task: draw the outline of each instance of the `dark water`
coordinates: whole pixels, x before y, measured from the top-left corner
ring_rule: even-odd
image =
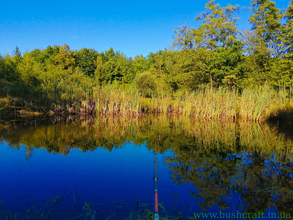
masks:
[[[199,219],[212,219],[211,214],[223,219],[244,219],[255,218],[258,213],[258,219],[282,219],[293,218],[293,148],[291,135],[278,128],[265,124],[261,125],[249,122],[192,121],[185,118],[161,116],[150,116],[137,119],[119,118],[76,120],[64,122],[50,119],[43,121],[17,122],[0,122],[0,219],[117,219],[152,219],[154,195],[155,152],[158,164],[160,216],[170,219],[195,219],[196,213],[206,213]]]

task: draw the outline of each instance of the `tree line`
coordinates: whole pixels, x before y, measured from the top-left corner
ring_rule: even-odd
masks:
[[[245,30],[241,32],[238,28],[236,13],[240,11],[240,7],[231,5],[223,7],[211,0],[205,5],[205,10],[194,19],[201,22],[198,28],[190,27],[185,24],[176,29],[173,43],[170,48],[153,53],[149,53],[147,57],[140,55],[130,58],[112,48],[103,52],[98,52],[94,49],[84,48],[73,52],[67,44],[50,46],[44,49],[36,49],[22,54],[17,46],[12,55],[0,55],[0,97],[10,96],[21,98],[48,106],[53,102],[65,101],[72,103],[82,100],[95,99],[94,95],[98,89],[107,86],[130,87],[138,90],[139,94],[146,97],[153,96],[163,97],[178,92],[187,92],[210,86],[215,88],[226,87],[240,89],[268,85],[275,87],[283,86],[287,87],[293,84],[293,1],[289,2],[288,6],[284,9],[277,8],[275,2],[268,0],[252,0],[249,10],[252,12],[248,22],[252,25],[250,30]]]

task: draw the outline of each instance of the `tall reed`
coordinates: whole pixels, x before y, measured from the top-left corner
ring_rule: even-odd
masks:
[[[257,121],[269,116],[273,109],[273,105],[269,105],[274,102],[272,101],[275,99],[276,93],[273,89],[268,86],[262,86],[264,87],[260,87],[257,89],[243,89],[243,91],[239,101],[239,116],[242,118],[251,120],[255,120]]]
[[[289,90],[285,88],[278,91],[278,92],[268,86],[265,86],[254,89],[244,88],[240,94],[237,89],[219,88],[211,88],[199,89],[193,92],[181,91],[169,95],[161,96],[142,97],[138,90],[132,87],[107,86],[98,89],[95,96],[96,100],[96,113],[103,114],[138,115],[146,113],[169,113],[188,116],[195,118],[224,119],[236,119],[240,118],[246,120],[261,121],[269,118],[273,113],[283,109],[293,109],[293,102],[292,93],[293,89]]]

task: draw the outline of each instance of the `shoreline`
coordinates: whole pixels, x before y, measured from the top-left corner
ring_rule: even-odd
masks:
[[[285,89],[277,91],[269,87],[261,87],[257,89],[244,89],[241,93],[235,89],[219,88],[220,89],[210,88],[201,89],[193,92],[186,92],[182,94],[175,93],[170,95],[147,97],[142,96],[132,89],[114,88],[104,88],[99,90],[92,99],[76,101],[61,101],[57,103],[53,102],[47,103],[39,98],[38,101],[32,100],[26,100],[9,96],[5,98],[0,98],[0,118],[41,117],[48,115],[62,116],[66,117],[70,115],[99,116],[97,115],[126,117],[130,116],[138,117],[149,114],[168,114],[199,119],[226,120],[263,121],[276,123],[285,122],[288,124],[293,123],[293,99],[291,95],[291,91]]]

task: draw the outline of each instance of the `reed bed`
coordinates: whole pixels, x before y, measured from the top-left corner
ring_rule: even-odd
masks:
[[[251,119],[259,121],[260,120],[264,118],[267,118],[272,111],[274,106],[269,103],[273,102],[276,97],[276,92],[272,89],[267,86],[263,86],[265,87],[261,87],[256,90],[250,89],[244,89],[241,96],[239,100],[239,106],[240,110],[239,113],[239,117],[246,119]]]
[[[34,108],[35,104],[30,102],[27,108],[22,106],[13,104],[11,97],[0,99],[0,114],[4,115],[10,112],[20,115],[19,109],[29,111],[40,111],[43,115],[53,111],[57,115],[66,115],[70,114],[83,115],[94,115],[98,114],[105,115],[118,115],[136,117],[143,114],[155,113],[166,114],[173,114],[198,118],[234,120],[237,119],[257,121],[262,121],[270,119],[274,119],[277,121],[289,121],[293,122],[293,87],[279,87],[278,91],[268,86],[264,86],[253,89],[246,88],[240,91],[236,89],[222,88],[214,88],[208,87],[194,91],[178,91],[173,93],[157,94],[151,94],[147,97],[143,96],[138,89],[131,85],[111,85],[100,87],[89,87],[92,85],[87,85],[78,91],[67,87],[67,92],[59,93],[49,107],[51,111],[47,111],[44,107]]]
[[[231,90],[223,88],[216,89],[212,88],[206,88],[208,89],[200,90],[196,91],[193,96],[189,96],[185,105],[187,110],[185,115],[197,117],[208,118],[221,118],[232,119],[236,117],[237,94],[236,90]]]
[[[289,90],[285,88],[279,90],[278,92],[268,86],[259,87],[258,89],[244,89],[239,93],[237,89],[219,88],[209,88],[201,89],[191,92],[178,92],[163,96],[158,95],[149,97],[142,97],[138,90],[132,87],[120,87],[106,86],[98,89],[96,97],[96,110],[98,114],[111,115],[139,115],[147,113],[164,113],[188,116],[195,118],[224,119],[238,119],[258,121],[266,120],[280,110],[293,109],[292,89]]]
[[[104,87],[101,89],[97,89],[96,100],[97,100],[96,105],[96,109],[97,113],[102,114],[138,114],[140,109],[140,100],[139,102],[140,97],[138,91],[130,88],[110,87]]]
[[[271,121],[276,121],[278,125],[280,121],[286,124],[292,124],[293,122],[293,87],[291,86],[288,90],[284,87],[280,87],[273,104],[272,105],[272,109],[270,114],[268,118]]]
[[[167,95],[162,98],[161,96],[148,98],[140,96],[139,92],[133,88],[121,89],[123,88],[104,87],[98,91],[97,97],[97,112],[100,114],[131,114],[154,113],[174,113],[188,116],[212,118],[236,118],[236,107],[237,95],[235,90],[230,90],[222,88],[220,89],[210,89],[199,90],[195,92],[182,94],[178,93],[175,93],[171,95]]]

